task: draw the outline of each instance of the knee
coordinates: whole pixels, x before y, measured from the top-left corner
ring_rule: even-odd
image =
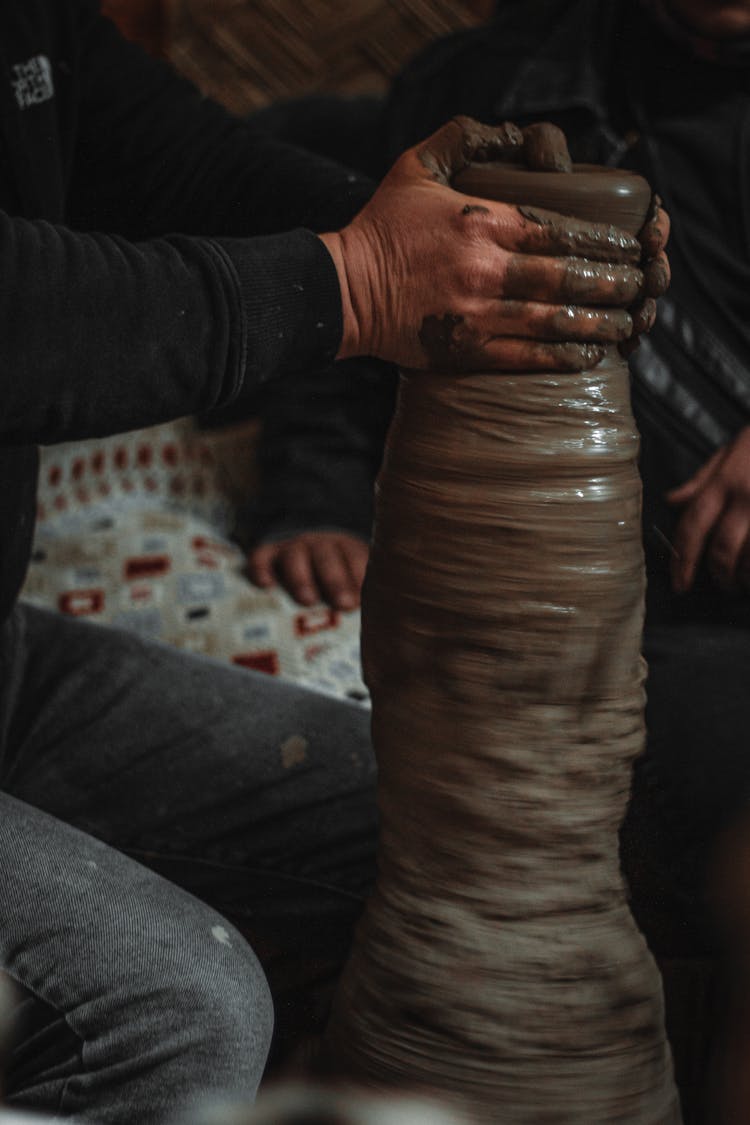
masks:
[[[230,1092],[246,1098],[255,1096],[267,1060],[273,1028],[272,1000],[265,975],[255,954],[244,938],[217,914],[189,900],[183,917],[167,913],[168,923],[149,928],[148,941],[129,942],[124,950],[117,996],[110,997],[108,1023],[89,1027],[86,1038],[89,1067],[107,1069],[114,1057],[138,1088],[145,1082],[150,1104],[176,1105],[210,1093]]]
[[[205,938],[206,948],[202,956],[192,957],[189,965],[178,964],[169,991],[168,1006],[171,1010],[177,1042],[173,1044],[184,1058],[189,1056],[193,1068],[205,1078],[210,1075],[210,1086],[216,1089],[240,1089],[246,1094],[254,1094],[260,1081],[269,1051],[273,1029],[273,1004],[267,981],[255,954],[242,936],[227,924],[218,923],[211,927]]]

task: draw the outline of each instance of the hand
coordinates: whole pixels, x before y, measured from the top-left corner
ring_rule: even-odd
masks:
[[[342,532],[305,532],[281,541],[259,545],[248,554],[248,569],[251,580],[263,588],[273,587],[278,579],[282,585],[299,604],[307,606],[322,600],[339,610],[352,610],[358,607],[369,553],[368,545],[358,537]]]
[[[704,555],[710,573],[719,586],[727,590],[750,589],[750,426],[742,429],[734,439],[715,453],[690,480],[666,494],[668,502],[684,506],[674,538],[675,555],[671,567],[673,588],[679,593],[686,592],[692,587],[699,562]]]
[[[524,134],[512,124],[492,129],[459,117],[399,159],[365,208],[343,231],[321,236],[335,262],[342,293],[344,328],[340,357],[367,353],[408,367],[461,370],[494,368],[509,371],[578,370],[593,366],[604,355],[604,346],[630,338],[634,324],[626,308],[641,296],[644,283],[639,239],[608,226],[457,194],[447,186],[452,177],[474,160],[502,158],[524,144]]]
[[[633,332],[631,337],[620,344],[620,352],[626,356],[632,353],[639,345],[641,334],[650,330],[656,318],[656,300],[666,292],[670,282],[670,269],[665,249],[669,237],[670,227],[669,217],[662,207],[660,198],[656,194],[652,200],[651,209],[638,236],[642,249],[641,265],[644,275],[644,282],[639,297],[629,309],[633,322]]]

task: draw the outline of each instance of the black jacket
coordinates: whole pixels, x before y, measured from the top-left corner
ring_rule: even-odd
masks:
[[[38,443],[102,435],[220,406],[256,393],[258,384],[273,374],[330,361],[341,342],[341,308],[335,269],[323,245],[310,231],[341,227],[359,208],[372,191],[369,182],[325,160],[305,155],[241,124],[137,48],[123,41],[92,0],[11,0],[0,9],[0,553],[0,617],[7,615],[24,575],[32,530]]]
[[[628,166],[643,172],[664,199],[672,219],[672,287],[660,304],[658,323],[631,360],[634,410],[641,434],[644,517],[651,617],[735,615],[737,603],[713,592],[704,576],[695,595],[677,600],[670,594],[666,550],[654,527],[669,537],[676,515],[663,499],[664,491],[684,480],[750,419],[750,70],[741,57],[730,67],[697,60],[649,23],[639,4],[616,0],[504,0],[491,26],[455,34],[427,49],[396,81],[373,134],[382,147],[381,166],[459,112],[487,122],[553,120],[566,131],[575,161]],[[339,408],[340,429],[332,436],[328,427],[316,441],[312,414],[296,415],[297,396],[287,394],[283,408],[269,387],[268,442],[263,459],[271,466],[283,462],[283,447],[289,433],[304,431],[307,454],[286,465],[287,477],[267,477],[266,510],[275,510],[281,527],[332,523],[361,532],[363,511],[370,510],[359,482],[377,464],[382,442],[381,416],[373,409],[365,419]],[[326,518],[317,503],[304,508],[305,490],[297,490],[297,508],[288,508],[295,493],[292,475],[323,478],[360,449],[360,473],[349,473],[348,515],[341,496]],[[377,389],[383,403],[392,394],[384,382]]]

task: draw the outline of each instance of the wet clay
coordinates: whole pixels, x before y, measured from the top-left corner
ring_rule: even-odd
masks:
[[[501,176],[497,164],[472,163],[454,177],[454,186],[466,194],[521,205],[523,212],[538,217],[538,208],[590,221],[612,224],[632,234],[637,234],[644,222],[651,199],[650,190],[644,208],[644,179],[624,170],[579,164],[574,165],[570,176],[551,171],[534,171],[515,165],[503,166]]]
[[[434,136],[417,151],[419,160],[437,182],[449,184],[457,168],[464,169],[470,165],[472,159],[498,160],[518,157],[520,160],[524,141],[524,133],[515,125],[507,121],[501,125],[490,127],[467,117],[460,116],[453,119],[445,130],[441,131],[439,142]]]
[[[628,800],[633,759],[643,750],[644,665],[640,655],[644,586],[636,433],[630,409],[627,366],[613,347],[596,367],[579,374],[532,375],[404,373],[377,492],[376,525],[363,602],[363,662],[373,702],[373,735],[379,767],[379,875],[337,995],[327,1039],[328,1053],[340,1073],[375,1087],[427,1088],[483,1125],[676,1125],[679,1111],[664,1027],[660,977],[630,912],[619,866],[618,831]],[[559,205],[549,183],[544,184],[544,207]],[[599,208],[593,179],[583,193]],[[529,183],[526,202],[540,205]]]

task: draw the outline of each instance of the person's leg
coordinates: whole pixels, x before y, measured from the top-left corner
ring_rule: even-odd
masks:
[[[370,717],[366,709],[285,682],[141,640],[135,635],[28,608],[23,609],[23,664],[0,781],[0,788],[153,866],[188,890],[249,925],[274,945],[323,949],[334,937],[346,944],[350,926],[373,879],[376,835],[375,769],[369,734]]]
[[[245,1098],[254,1097],[266,1059],[272,1027],[271,1001],[261,968],[245,940],[216,912],[108,846],[5,794],[0,792],[0,964],[17,987],[17,1029],[2,1089],[9,1105],[88,1122],[157,1125],[209,1093],[232,1089]]]
[[[684,949],[713,949],[718,939],[713,908],[711,881],[716,850],[727,831],[750,811],[750,755],[747,751],[750,723],[750,629],[679,624],[652,626],[645,631],[644,650],[648,666],[646,716],[647,740],[646,753],[636,765],[633,798],[625,827],[626,863],[631,861],[631,849],[635,848],[653,886],[684,931]]]
[[[746,1080],[750,1023],[747,983],[750,978],[750,756],[747,749],[750,726],[750,630],[738,626],[660,625],[647,628],[644,649],[648,662],[646,722],[648,733],[646,754],[636,765],[632,800],[621,835],[623,863],[630,886],[633,911],[664,971],[668,1027],[675,1051],[677,1074],[686,1103],[686,1120],[750,1121],[750,1089]],[[731,1019],[729,998],[739,1014]]]
[[[10,794],[136,857],[233,917],[265,953],[310,958],[345,955],[351,928],[374,874],[375,828],[374,767],[369,738],[369,716],[365,710],[261,676],[141,641],[137,637],[27,608],[20,611],[11,685],[0,787]]]

